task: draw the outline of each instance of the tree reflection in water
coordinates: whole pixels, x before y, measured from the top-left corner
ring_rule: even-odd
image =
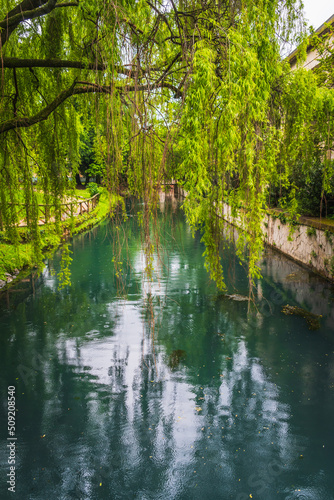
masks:
[[[41,278],[35,294],[17,304],[15,311],[3,311],[0,359],[1,395],[15,382],[17,389],[17,438],[18,498],[44,499],[202,499],[269,498],[299,498],[294,493],[297,488],[309,498],[329,498],[334,486],[331,423],[334,407],[334,368],[331,288],[321,281],[311,278],[295,284],[284,278],[294,272],[296,265],[275,254],[265,256],[264,278],[258,282],[257,311],[247,316],[247,302],[216,300],[217,293],[203,266],[203,249],[198,234],[193,240],[179,212],[172,211],[158,219],[161,246],[160,276],[152,281],[149,297],[146,282],[142,279],[143,257],[136,217],[131,217],[123,224],[130,238],[120,257],[123,262],[123,285],[121,294],[113,262],[114,226],[108,222],[87,235],[75,239],[73,245],[72,287],[59,292],[49,266]],[[313,312],[324,316],[323,327],[315,334],[310,333],[303,319],[282,316],[279,296],[305,308],[311,300]],[[247,277],[230,247],[223,253],[233,281],[228,284],[230,293],[247,294]],[[5,429],[6,415],[1,407],[1,423]],[[154,320],[155,342],[152,346],[152,316]],[[59,264],[56,256],[52,264],[56,269]],[[6,465],[6,454],[2,452],[2,463]],[[6,491],[4,475],[0,487]]]

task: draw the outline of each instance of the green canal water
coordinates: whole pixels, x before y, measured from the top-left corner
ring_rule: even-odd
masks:
[[[60,262],[59,254],[48,262],[42,276],[17,286],[28,290],[12,292],[2,298],[0,314],[1,466],[0,497],[32,500],[77,499],[196,500],[297,499],[334,500],[334,294],[331,286],[279,254],[267,251],[262,261],[263,277],[255,286],[255,311],[248,313],[248,302],[221,298],[204,268],[203,247],[199,233],[193,238],[181,212],[173,206],[164,206],[157,222],[160,234],[161,252],[155,259],[156,272],[150,285],[143,278],[144,258],[135,206],[124,224],[118,225],[110,221],[73,240],[72,286],[58,292],[57,278]],[[8,491],[9,455],[7,423],[7,386],[16,386],[15,494]],[[232,247],[222,251],[229,294],[247,295],[247,276]],[[322,316],[320,330],[310,331],[304,318],[284,315],[281,311],[285,304],[297,305]],[[122,253],[118,251],[117,240],[124,243]]]

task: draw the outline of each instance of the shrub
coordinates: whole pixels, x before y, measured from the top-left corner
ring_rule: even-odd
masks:
[[[298,210],[301,214],[306,215],[319,217],[320,213],[321,200],[323,187],[323,180],[325,167],[321,160],[316,158],[310,161],[306,161],[300,160],[296,162],[291,171],[289,178],[290,187],[271,186],[270,196],[271,206],[285,206],[286,201],[294,188],[296,191],[296,197],[298,204]],[[324,195],[326,201],[322,205],[322,217],[332,217],[334,214],[334,175],[328,180],[327,189]]]
[[[303,214],[308,215],[319,216],[320,212],[321,198],[323,186],[324,166],[319,159],[314,159],[309,165],[301,161],[298,162],[294,170],[293,181],[298,189],[296,194],[300,210]],[[328,192],[324,193],[326,198],[329,202],[327,206],[327,215],[326,212],[326,204],[323,203],[321,216],[332,215],[334,207],[332,202],[334,194],[334,179],[332,178],[329,183],[330,188]]]
[[[93,182],[89,182],[87,186],[91,197],[92,197],[98,193],[99,193],[99,188],[97,184]]]

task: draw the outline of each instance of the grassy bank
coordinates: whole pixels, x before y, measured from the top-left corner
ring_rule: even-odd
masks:
[[[19,243],[13,244],[7,240],[4,232],[0,233],[0,280],[6,282],[18,274],[18,271],[27,271],[42,264],[43,259],[50,257],[68,235],[81,233],[88,230],[106,218],[114,204],[109,199],[107,191],[103,190],[101,194],[99,202],[95,209],[88,213],[85,213],[76,217],[71,220],[69,219],[61,223],[61,234],[57,233],[56,229],[54,224],[47,224],[38,228],[41,242],[41,252],[37,257],[29,230],[25,228],[20,229],[20,239]]]

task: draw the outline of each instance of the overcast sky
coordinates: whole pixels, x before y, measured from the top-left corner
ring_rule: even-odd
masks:
[[[334,0],[303,0],[305,13],[305,16],[308,21],[309,25],[312,25],[314,29],[319,28],[321,24],[322,24],[330,17],[334,14]]]

